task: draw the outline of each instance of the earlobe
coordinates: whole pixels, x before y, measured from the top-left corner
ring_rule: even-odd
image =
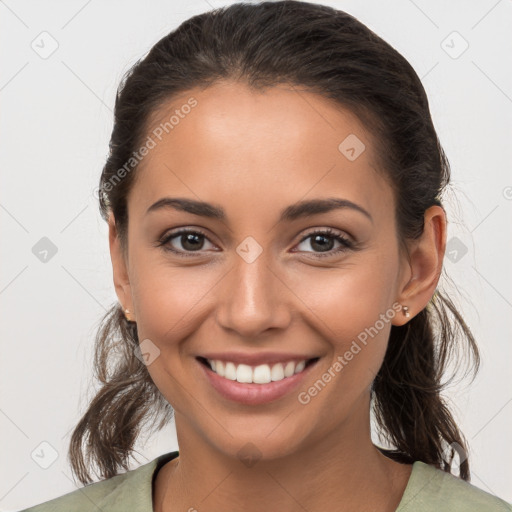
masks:
[[[446,245],[446,215],[444,209],[440,206],[434,205],[427,209],[424,216],[424,229],[422,235],[410,244],[409,261],[411,276],[409,280],[402,289],[398,299],[401,304],[407,305],[409,316],[402,314],[397,317],[393,325],[403,325],[426,307],[436,292],[437,285],[441,274],[443,261]]]
[[[110,252],[113,270],[113,280],[116,293],[123,310],[127,309],[131,312],[133,311],[131,290],[127,266],[118,235],[113,214],[111,213],[108,220],[109,230],[109,242]]]

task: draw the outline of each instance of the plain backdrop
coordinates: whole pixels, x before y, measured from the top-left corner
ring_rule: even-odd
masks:
[[[87,404],[92,374],[92,342],[100,316],[117,300],[113,285],[106,224],[100,217],[94,193],[108,149],[115,92],[123,73],[164,35],[193,15],[228,3],[212,0],[143,2],[122,0],[27,1],[0,0],[0,165],[1,173],[0,206],[1,235],[0,300],[1,309],[0,510],[16,510],[60,496],[77,488],[66,459],[70,433]],[[510,381],[512,314],[511,230],[512,192],[511,160],[512,150],[511,1],[356,0],[319,2],[350,12],[403,54],[414,67],[426,88],[436,129],[452,166],[452,193],[446,197],[449,225],[445,269],[460,289],[460,298],[453,296],[480,344],[483,362],[479,376],[470,386],[468,380],[451,387],[446,395],[469,442],[473,484],[512,502],[512,442],[512,389]],[[141,439],[133,468],[177,447],[174,425],[152,437]],[[41,246],[49,250],[46,263],[38,256]]]

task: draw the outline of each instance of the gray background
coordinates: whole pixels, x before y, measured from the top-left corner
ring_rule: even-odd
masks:
[[[1,359],[0,436],[2,459],[0,479],[0,510],[17,510],[61,495],[76,489],[66,458],[70,433],[91,396],[92,342],[100,315],[117,300],[113,285],[106,224],[100,218],[94,193],[108,149],[115,90],[124,72],[160,38],[191,15],[228,3],[213,0],[148,2],[83,0],[55,2],[0,0],[0,141],[0,217],[2,231],[0,289],[2,355]],[[446,196],[449,224],[445,270],[461,288],[462,295],[454,297],[481,345],[483,368],[471,387],[468,380],[450,387],[447,394],[471,449],[472,483],[512,502],[511,472],[512,390],[510,376],[512,316],[511,237],[512,184],[511,163],[512,78],[510,70],[512,5],[511,0],[453,1],[400,0],[390,1],[317,1],[348,11],[390,43],[410,61],[426,87],[436,128],[452,166],[453,192]],[[133,468],[177,447],[174,426],[140,443]],[[42,262],[42,249],[50,250]]]

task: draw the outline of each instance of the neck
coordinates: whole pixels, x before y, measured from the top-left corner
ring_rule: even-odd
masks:
[[[154,508],[158,512],[173,512],[179,510],[205,510],[216,512],[242,509],[247,512],[278,509],[285,512],[301,509],[312,510],[329,509],[335,502],[337,511],[372,510],[395,512],[408,482],[412,466],[397,463],[382,454],[371,442],[369,409],[356,422],[353,416],[328,435],[299,449],[287,456],[267,459],[263,456],[251,463],[221,452],[202,438],[195,435],[192,427],[183,423],[181,414],[175,415],[180,449],[180,455],[159,472],[162,503],[161,510]]]

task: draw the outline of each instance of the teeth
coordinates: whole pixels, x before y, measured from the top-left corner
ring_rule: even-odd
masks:
[[[298,373],[302,371],[305,367],[306,361],[300,361],[295,368],[295,373]]]
[[[291,361],[285,364],[279,363],[272,365],[264,364],[254,367],[244,364],[235,365],[233,362],[225,362],[218,360],[207,360],[212,370],[219,375],[230,380],[235,380],[241,383],[252,383],[263,384],[282,380],[304,370],[306,363],[306,359],[299,362]]]

